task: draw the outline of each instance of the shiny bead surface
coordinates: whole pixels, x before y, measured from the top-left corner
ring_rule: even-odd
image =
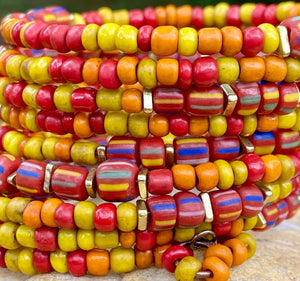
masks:
[[[136,228],[137,224],[137,213],[136,206],[133,204],[128,202],[126,203],[121,203],[117,208],[117,222],[119,230],[126,232],[132,231]]]
[[[272,53],[276,51],[279,45],[279,37],[278,32],[275,27],[271,24],[267,23],[263,23],[258,26],[264,33],[264,43],[262,51],[265,53]]]
[[[192,28],[188,27],[184,27],[180,29],[178,35],[178,51],[181,55],[186,56],[191,56],[195,54],[197,50],[198,44],[198,35],[196,30]]]
[[[168,56],[173,54],[177,51],[178,39],[178,29],[172,26],[159,26],[161,27],[157,27],[152,31],[151,40],[151,48],[153,53],[158,56]]]
[[[80,228],[84,229],[89,230],[94,228],[94,215],[96,207],[96,204],[92,202],[85,201],[81,201],[76,204],[76,205],[74,209],[74,221],[77,227]]]
[[[265,172],[263,178],[262,177],[262,182],[272,182],[278,179],[281,175],[281,171],[282,169],[280,160],[274,155],[271,154],[267,155],[263,155],[261,158],[264,163],[265,168]]]
[[[54,270],[60,273],[66,273],[68,272],[67,259],[67,253],[59,249],[57,249],[57,250],[50,253],[50,263]]]
[[[157,79],[160,84],[165,85],[175,85],[178,79],[178,69],[179,67],[178,62],[176,59],[168,58],[164,58],[159,60],[158,61],[156,65],[157,70],[156,68]]]
[[[249,137],[250,142],[253,144],[254,148],[254,153],[258,155],[262,155],[271,153],[274,151],[275,147],[275,137],[273,133],[271,132],[262,132],[256,131],[254,134]]]
[[[98,206],[95,211],[94,216],[94,220],[95,228],[96,228],[101,231],[111,231],[115,229],[116,227],[117,221],[117,217],[116,208],[114,204],[108,203],[103,203]]]
[[[82,32],[81,38],[82,44],[85,50],[94,51],[98,49],[99,36],[98,32],[99,28],[99,26],[95,24],[89,24],[87,25],[86,25]],[[98,41],[97,43],[97,39],[98,37]]]
[[[262,79],[265,73],[265,63],[263,58],[259,57],[243,57],[239,59],[240,69],[239,81],[247,83],[256,82],[257,82]]]
[[[242,161],[246,164],[248,171],[248,177],[246,183],[249,184],[255,183],[260,180],[262,179],[265,170],[263,162],[259,156],[255,154],[250,153],[242,156],[240,159]]]
[[[149,172],[148,171],[147,178],[147,188],[150,193],[158,195],[161,194],[167,194],[173,191],[173,175],[170,169],[157,169]]]
[[[209,55],[216,54],[220,52],[222,47],[222,34],[220,30],[220,29],[213,27],[207,27],[205,28],[201,28],[198,32],[198,52],[205,55]]]
[[[105,275],[109,272],[110,266],[110,256],[108,251],[107,250],[93,249],[89,251],[88,251],[86,256],[87,268],[88,272],[94,275],[101,276]]]
[[[215,59],[211,57],[201,57],[199,58],[198,58],[194,61],[193,66],[194,82],[197,87],[209,87],[216,83],[218,78],[218,67],[217,63]]]
[[[60,250],[67,252],[72,252],[76,250],[77,250],[78,246],[77,245],[77,230],[75,229],[65,229],[61,228],[58,230],[57,239],[58,245]]]
[[[116,229],[112,231],[103,231],[95,230],[95,246],[100,249],[114,248],[118,246],[119,242],[119,239],[118,230]]]
[[[162,113],[168,113],[173,112],[171,113],[179,112],[183,111],[184,107],[184,93],[182,90],[169,88],[157,88],[153,90],[153,108],[155,112]]]
[[[115,44],[116,48],[125,53],[135,53],[137,50],[137,36],[138,30],[136,27],[128,25],[122,25],[118,30],[118,31],[115,36]]]
[[[87,269],[86,262],[86,252],[82,250],[77,250],[73,252],[68,254],[67,259],[67,263],[69,272],[73,275],[76,276],[82,276],[85,274],[86,274]]]
[[[201,263],[197,258],[188,256],[181,259],[175,270],[175,276],[176,280],[189,281],[193,281],[196,274],[201,268]]]
[[[156,63],[153,59],[147,58],[145,58],[140,61],[137,68],[137,75],[139,83],[145,88],[149,88],[150,89],[155,87],[157,83],[156,70]]]
[[[21,250],[18,256],[18,266],[21,272],[28,275],[33,275],[37,273],[33,265],[33,250],[31,249],[26,249],[26,248]]]
[[[263,79],[272,82],[278,82],[283,81],[286,76],[287,72],[287,67],[286,63],[283,58],[280,58],[276,56],[271,55],[265,57],[265,73]]]
[[[217,116],[210,116],[209,119],[209,134],[214,137],[220,137],[224,135],[226,133],[227,129],[227,121],[225,116],[219,115],[215,115]]]
[[[195,171],[193,167],[189,165],[185,164],[176,164],[178,165],[173,165],[171,169],[172,171],[174,183],[174,187],[177,189],[182,190],[189,190],[195,187],[196,181]]]
[[[165,147],[162,139],[158,138],[145,138],[140,141],[139,149],[140,151],[140,157],[142,165],[146,168],[150,169],[159,168],[163,168],[165,165]]]

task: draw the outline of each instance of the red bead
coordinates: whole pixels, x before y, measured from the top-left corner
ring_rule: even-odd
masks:
[[[300,143],[300,138],[299,133],[300,132],[287,129],[279,129],[274,132],[275,138],[275,144],[276,142],[274,153],[285,154],[293,153],[294,150],[297,149]]]
[[[54,251],[59,248],[58,247],[57,240],[57,236],[58,228],[46,227],[43,227],[36,229],[34,235],[34,239],[36,246],[37,249],[43,251]]]
[[[298,17],[292,17],[284,20],[281,24],[282,25],[286,27],[287,27],[289,34],[289,42],[291,53],[290,51],[290,56],[299,57],[300,46],[299,37],[300,36],[299,23],[300,22]],[[299,82],[297,82],[298,88],[299,86]]]
[[[67,58],[67,57],[63,55],[59,55],[54,57],[49,66],[49,73],[53,81],[59,83],[64,83],[65,81],[65,80],[62,75],[61,71],[63,63],[64,63]]]
[[[263,132],[256,131],[254,134],[248,137],[249,141],[251,142],[254,147],[254,153],[258,155],[262,155],[273,152],[275,148],[275,137],[273,133],[274,132]]]
[[[95,24],[99,25],[99,26],[103,24],[103,21],[100,15],[97,11],[91,11],[83,13],[82,14],[82,15],[85,20],[86,24]]]
[[[71,58],[67,58],[63,63],[61,68],[61,72],[63,79],[74,84],[77,84],[83,82],[82,73],[82,69],[85,62],[86,61],[82,58],[78,57],[69,57]]]
[[[261,180],[264,175],[265,169],[264,164],[263,162],[259,156],[255,154],[250,153],[242,156],[240,159],[242,161],[246,164],[248,171],[248,177],[246,181],[246,184],[252,184],[257,182]]]
[[[257,112],[259,114],[270,114],[277,107],[279,99],[279,92],[277,84],[270,82],[268,83],[264,83],[259,86],[260,88],[261,96],[261,100],[259,108]]]
[[[52,47],[52,45],[50,41],[50,37],[52,33],[52,29],[53,31],[57,26],[57,24],[50,24],[52,25],[47,25],[43,28],[39,34],[39,39],[42,44],[45,48],[47,48],[51,49]]]
[[[162,257],[162,263],[165,269],[169,271],[170,272],[175,272],[175,262],[178,261],[187,256],[191,256],[191,252],[186,248],[182,246],[171,246],[165,251]]]
[[[75,206],[73,204],[64,202],[65,203],[60,204],[57,208],[54,215],[54,220],[58,227],[66,229],[72,229],[76,226],[74,220],[74,210]]]
[[[212,224],[212,231],[216,234],[214,235],[219,236],[226,235],[230,231],[232,226],[232,222],[224,222],[222,223],[218,223]]]
[[[53,99],[54,93],[57,87],[53,85],[47,85],[43,86],[38,90],[35,98],[36,100],[37,105],[43,110],[48,111],[56,110],[56,107]]]
[[[244,120],[242,116],[241,116],[229,115],[231,116],[226,116],[227,124],[227,126],[226,135],[231,136],[237,136],[242,132],[244,125]]]
[[[46,251],[41,251],[37,249],[34,249],[33,252],[33,266],[38,272],[43,273],[47,273],[52,271],[53,269],[50,262],[50,252]]]
[[[198,30],[203,27],[204,20],[203,11],[202,7],[198,6],[197,6],[193,8],[192,13],[192,26],[197,30]]]
[[[184,136],[188,134],[189,130],[189,121],[188,116],[184,115],[172,115],[169,119],[169,123],[170,131],[173,135],[178,136]]]
[[[219,223],[228,222],[238,219],[242,211],[242,203],[241,199],[239,195],[235,190],[230,189],[228,190],[218,190],[210,192],[209,193],[210,198],[214,216],[214,223]]]
[[[7,268],[5,261],[5,257],[6,249],[1,247],[0,250],[0,267],[3,268]]]
[[[50,43],[52,47],[52,48],[61,53],[65,53],[69,52],[69,48],[67,46],[66,42],[66,38],[68,31],[70,28],[70,26],[66,25],[57,25],[51,30],[50,39]]]
[[[151,38],[152,32],[154,28],[150,25],[145,25],[141,27],[140,28],[138,32],[137,39],[138,47],[141,51],[145,52],[149,52],[151,49]]]
[[[172,173],[170,169],[156,169],[148,172],[147,177],[147,187],[149,193],[157,195],[171,193],[173,189],[173,177]]]
[[[295,177],[297,177],[300,173],[300,159],[294,154],[288,154],[290,155],[286,155],[291,158],[294,164],[295,168],[294,178]]]
[[[87,87],[83,87],[85,88],[78,88],[74,90],[71,96],[71,105],[74,109],[75,111],[88,112],[92,112],[98,109],[95,98],[96,94],[96,90],[93,88]]]
[[[147,203],[150,214],[150,220],[148,223],[148,228],[155,231],[165,230],[169,229],[173,229],[176,223],[176,219],[177,215],[176,205],[175,201],[172,196],[168,195],[161,195],[159,196],[151,197],[147,199]]]
[[[99,81],[102,86],[109,89],[116,89],[120,87],[121,85],[121,83],[117,75],[117,66],[118,62],[114,60],[110,59],[109,59],[105,61],[100,65],[99,74]]]
[[[99,110],[97,110],[91,114],[89,118],[91,130],[95,133],[97,134],[101,134],[105,133],[104,126],[104,117],[105,117],[104,113]]]
[[[62,126],[65,133],[75,134],[74,128],[73,126],[75,115],[75,113],[68,113],[64,112],[63,114],[62,121]]]
[[[263,3],[257,3],[251,15],[251,21],[253,24],[253,25],[257,26],[263,23],[264,13],[267,6]]]
[[[292,187],[292,191],[291,193],[296,195],[300,195],[300,176],[298,176],[300,175],[296,176],[291,179]]]
[[[139,29],[140,28],[144,25],[144,14],[142,10],[138,9],[134,9],[129,11],[129,25],[135,26],[135,27]]]
[[[245,56],[249,57],[256,56],[261,50],[262,52],[264,41],[264,35],[263,31],[259,28],[252,26],[248,27],[243,30],[243,43],[242,52]]]
[[[86,251],[80,249],[70,253],[68,253],[67,260],[67,265],[70,273],[75,276],[81,276],[85,275],[87,271],[86,258]]]
[[[16,23],[13,27],[11,31],[11,36],[13,40],[16,44],[17,46],[21,47],[25,47],[22,42],[20,36],[20,32],[22,28],[25,24],[27,22],[23,21],[20,21]]]
[[[294,83],[279,83],[278,87],[279,93],[279,101],[277,106],[273,112],[279,115],[283,115],[288,114],[295,110],[295,107],[296,109],[298,103],[299,95],[297,87]]]
[[[145,251],[149,250],[153,248],[156,242],[156,233],[153,231],[148,230],[142,231],[138,230],[137,232],[136,241],[136,247],[141,251]]]
[[[263,22],[272,24],[272,25],[276,26],[280,23],[279,22],[276,15],[277,9],[278,4],[269,4],[271,5],[267,5],[266,9],[264,11]]]
[[[114,204],[110,203],[101,203],[96,209],[94,215],[94,220],[95,228],[101,231],[112,231],[116,229],[117,223],[117,218],[116,207]]]
[[[84,48],[82,44],[81,37],[83,30],[85,27],[85,25],[81,24],[77,24],[79,25],[75,25],[71,26],[67,33],[66,38],[66,44],[69,49],[76,52],[83,50]]]
[[[205,213],[203,204],[200,198],[193,193],[189,192],[179,192],[174,195],[175,203],[176,201],[177,213],[177,218],[176,227],[185,228],[195,228],[201,224],[204,221],[205,217]]]
[[[45,119],[45,125],[46,131],[61,135],[67,134],[63,127],[62,122],[63,113],[60,111],[52,111],[48,113]]]
[[[237,136],[222,136],[224,137],[219,137],[211,138],[209,142],[210,148],[210,153],[211,161],[214,161],[219,159],[228,160],[232,160],[238,156],[240,152],[240,142]]]
[[[218,67],[215,59],[211,57],[203,57],[196,59],[193,64],[194,82],[197,88],[198,87],[209,87],[216,83],[218,78]]]
[[[179,88],[185,90],[189,89],[191,87],[193,80],[193,67],[192,63],[188,60],[184,59],[179,62],[179,63],[178,84]]]
[[[287,202],[289,210],[289,215],[288,213],[287,219],[289,219],[293,217],[297,212],[300,206],[300,201],[299,203],[298,196],[293,194],[284,199]]]
[[[42,111],[42,110],[38,112],[36,116],[36,120],[35,120],[37,125],[40,129],[42,131],[47,132],[47,129],[45,123],[46,118],[48,114],[48,112],[46,111]]]
[[[157,88],[153,90],[153,108],[155,112],[160,113],[173,113],[177,112],[179,113],[183,111],[184,107],[184,93],[182,90],[173,88]]]
[[[289,210],[287,202],[284,200],[282,199],[275,203],[275,204],[277,208],[278,212],[278,217],[276,221],[276,225],[277,225],[284,221],[287,217],[289,213]]]
[[[5,88],[4,92],[4,96],[8,104],[12,105],[18,108],[23,108],[27,106],[23,100],[22,95],[24,89],[27,85],[27,83],[23,82],[15,82],[8,84]]]
[[[262,229],[258,229],[259,230],[264,230],[264,231],[271,228],[271,227],[275,226],[276,222],[278,218],[278,210],[276,204],[272,204],[265,206],[262,211],[262,213],[266,221],[266,227]],[[257,229],[253,229],[256,230],[258,230]]]
[[[230,6],[227,12],[226,17],[226,21],[228,26],[233,26],[240,27],[242,23],[241,19],[240,18],[240,6],[238,5],[233,5],[231,6]]]
[[[145,25],[149,25],[153,27],[156,27],[157,25],[155,9],[152,7],[148,7],[144,9],[144,17]]]
[[[39,39],[39,35],[41,31],[46,25],[45,23],[41,22],[33,22],[33,23],[27,26],[25,31],[24,34],[24,38],[26,42],[32,49],[37,50],[43,49],[43,45]]]

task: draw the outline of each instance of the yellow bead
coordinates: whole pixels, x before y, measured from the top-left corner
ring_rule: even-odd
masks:
[[[114,90],[104,88],[100,88],[97,92],[96,97],[96,103],[99,109],[106,111],[118,111],[122,109],[121,99],[123,91],[124,91],[123,88],[114,89]]]
[[[98,160],[96,156],[96,152],[98,145],[96,142],[92,142],[81,140],[83,141],[78,141],[73,144],[71,148],[71,157],[73,161],[74,162],[80,165],[85,165],[92,166],[97,164]]]
[[[296,124],[297,120],[297,116],[296,111],[292,111],[291,113],[284,115],[278,115],[278,126],[276,126],[280,129],[289,129],[293,127]]]
[[[57,161],[57,159],[54,153],[54,149],[56,142],[60,139],[56,137],[49,137],[44,140],[42,147],[42,153],[46,159],[53,161]]]
[[[115,42],[115,37],[120,27],[118,24],[114,23],[104,23],[99,29],[97,38],[97,42],[100,49],[104,51],[113,51],[116,49]]]
[[[276,17],[278,20],[280,22],[289,17],[289,11],[295,4],[295,2],[291,1],[287,1],[279,3],[278,4],[276,11]]]
[[[20,73],[24,81],[25,80],[29,82],[32,82],[32,79],[29,72],[30,70],[31,65],[35,59],[36,58],[30,57],[26,58],[21,64],[20,69]]]
[[[0,244],[3,248],[12,250],[16,249],[20,247],[20,245],[16,239],[15,234],[16,236],[16,232],[19,226],[19,224],[11,222],[6,222],[0,225]]]
[[[20,157],[19,149],[18,149],[20,144],[26,137],[26,136],[18,132],[14,131],[11,131],[6,133],[3,139],[3,146],[6,151],[12,155]]]
[[[74,110],[71,104],[71,96],[73,92],[79,86],[77,86],[73,84],[64,84],[57,87],[54,93],[53,98],[54,103],[58,110],[60,110],[64,112],[74,112]]]
[[[287,72],[286,76],[284,80],[286,82],[291,82],[298,81],[300,77],[300,61],[295,58],[289,57],[285,58],[284,59],[287,65]]]
[[[233,171],[234,177],[234,185],[240,185],[244,183],[247,180],[248,176],[248,170],[246,165],[244,162],[237,160],[235,161],[230,162],[231,167]]]
[[[113,15],[112,13],[113,18],[113,22],[114,22],[120,25],[128,25],[129,23],[129,12],[125,9],[119,9],[121,10],[117,10],[113,11]]]
[[[244,218],[244,224],[243,231],[248,231],[254,228],[257,223],[257,216],[253,216],[255,217],[248,218]]]
[[[195,278],[197,272],[201,269],[202,263],[196,258],[192,256],[187,256],[180,260],[180,261],[175,270],[175,279],[178,281],[193,281]]]
[[[94,230],[90,230],[78,229],[77,234],[77,241],[78,247],[82,249],[87,251],[93,249],[95,246]]]
[[[36,248],[36,246],[34,238],[35,229],[32,228],[26,225],[21,224],[18,228],[16,232],[16,238],[19,244],[22,246],[29,248]]]
[[[294,176],[295,172],[295,166],[293,160],[289,157],[285,155],[281,154],[277,154],[276,156],[278,157],[281,163],[282,168],[282,172],[280,178],[279,176],[279,181],[285,181],[290,179]]]
[[[226,19],[227,13],[230,7],[228,3],[224,2],[221,2],[217,4],[214,9],[214,18],[216,26],[220,28],[226,26],[227,22]]]
[[[117,247],[117,248],[112,249],[111,254],[110,252],[111,262],[111,269],[115,272],[121,274],[119,273],[124,273],[132,271],[135,267],[135,257],[134,250],[130,248]]]
[[[1,117],[4,122],[9,123],[9,117],[10,109],[11,107],[7,105],[6,107],[6,105],[2,105],[1,108]]]
[[[118,246],[119,242],[119,237],[118,230],[116,229],[112,231],[101,231],[95,230],[95,244],[97,248],[102,249],[115,248]]]
[[[132,203],[128,202],[124,203],[121,203],[117,208],[117,223],[119,230],[126,232],[129,232],[134,230],[137,226],[137,211],[136,207],[137,206]]]
[[[257,127],[257,116],[254,114],[251,115],[243,116],[244,126],[242,131],[240,135],[245,137],[248,136],[252,135],[255,131]]]
[[[214,137],[218,137],[222,136],[226,133],[227,127],[227,121],[225,116],[220,115],[218,116],[210,116],[209,121],[209,134]]]
[[[207,230],[211,230],[212,228],[212,224],[207,222],[203,222],[201,225],[196,228],[196,234],[197,234],[203,231]]]
[[[76,205],[74,209],[74,220],[77,227],[83,229],[90,230],[94,229],[94,213],[96,208],[96,204],[93,202],[83,201],[79,201]]]
[[[232,186],[234,182],[234,178],[233,171],[230,164],[226,161],[221,159],[214,161],[214,163],[217,167],[219,171],[219,179],[218,188],[223,190],[228,189]]]
[[[149,133],[148,128],[148,123],[149,115],[143,112],[139,112],[141,113],[132,113],[129,115],[128,122],[128,130],[131,136],[137,138],[143,138],[147,137]]]
[[[11,83],[13,81],[10,78],[6,77],[0,77],[0,104],[3,105],[7,105],[7,102],[4,96],[4,92],[7,85]]]
[[[279,36],[277,29],[271,24],[267,23],[264,23],[257,26],[263,31],[264,35],[264,39],[263,52],[268,54],[271,53],[275,52],[278,48],[280,39]]]
[[[272,196],[266,200],[269,202],[275,202],[279,199],[280,193],[280,186],[279,182],[274,182],[272,183],[267,183],[267,184],[265,183],[266,188],[272,192]]]
[[[28,249],[26,248],[21,250],[18,256],[18,266],[21,272],[28,275],[33,275],[38,273],[35,269],[33,265],[33,249]]]
[[[14,197],[9,203],[7,206],[6,210],[6,214],[9,221],[21,224],[23,223],[23,212],[25,208],[32,199],[25,197]],[[1,246],[1,242],[0,244]]]
[[[209,27],[214,26],[215,22],[214,21],[214,6],[210,5],[203,7],[203,14],[204,26]]]
[[[44,157],[42,153],[42,147],[44,140],[43,138],[37,137],[31,137],[26,143],[24,147],[24,156],[29,159],[40,160],[40,161],[44,160]]]
[[[104,127],[107,135],[121,136],[125,135],[127,132],[127,123],[128,113],[121,111],[117,111],[119,112],[108,112],[105,117],[104,122]]]
[[[239,65],[238,61],[234,58],[230,57],[220,57],[215,61],[217,61],[218,69],[218,82],[221,84],[229,84],[233,83],[238,79],[240,71]]]
[[[23,55],[13,55],[7,59],[6,64],[6,70],[7,76],[15,80],[22,81],[23,79],[20,72],[20,67],[22,63],[27,57]]]
[[[65,252],[59,249],[56,250],[50,253],[50,263],[54,270],[60,273],[66,273],[68,272],[67,259],[67,252]]]
[[[149,88],[150,89],[155,87],[157,83],[156,72],[156,63],[153,59],[147,58],[145,59],[143,59],[139,62],[137,70],[137,75],[139,83],[145,88]]]
[[[194,237],[195,233],[195,228],[175,228],[175,231],[174,240],[178,242],[185,242],[190,240]]]
[[[58,245],[61,250],[67,252],[69,252],[77,250],[78,246],[77,245],[77,233],[76,229],[67,229],[59,228],[57,238]]]
[[[250,258],[255,254],[256,250],[256,242],[254,238],[248,233],[240,233],[236,238],[240,240],[247,246],[248,256],[247,258],[249,259]]]
[[[125,53],[133,53],[137,52],[138,47],[137,42],[137,38],[138,30],[136,27],[128,25],[122,25],[116,34],[115,39],[115,44],[117,49]]]
[[[38,91],[41,87],[41,85],[33,84],[28,84],[24,89],[22,93],[22,97],[24,102],[29,106],[30,106],[34,108],[38,108],[36,101],[36,95]]]
[[[86,22],[81,14],[77,13],[73,13],[72,15],[73,15],[72,25],[84,24],[85,26]]]
[[[18,257],[22,249],[20,248],[21,249],[8,250],[5,252],[5,256],[4,257],[5,263],[8,269],[15,272],[21,272],[18,265]]]
[[[99,13],[104,23],[108,23],[112,22],[113,17],[113,13],[111,9],[112,8],[106,7],[102,7],[98,9],[98,13]]]
[[[27,128],[29,130],[33,132],[39,132],[40,130],[40,129],[36,123],[36,121],[37,111],[34,109],[29,109],[26,114],[25,119],[25,125]]]
[[[252,25],[252,13],[256,5],[257,4],[251,3],[245,3],[241,5],[240,10],[240,18],[243,24],[248,25]]]
[[[197,31],[193,28],[188,27],[184,27],[179,30],[178,45],[178,52],[180,55],[187,56],[191,56],[195,54],[197,50],[198,46],[198,36]]]
[[[295,110],[296,116],[296,122],[293,127],[292,129],[298,131],[300,131],[300,109],[298,106]]]
[[[285,180],[287,181],[283,181],[279,182],[280,188],[280,192],[279,199],[283,199],[290,195],[290,194],[292,190],[292,184],[290,180]]]
[[[29,74],[33,82],[37,83],[42,84],[48,83],[52,81],[52,78],[48,71],[51,61],[52,63],[53,58],[51,57],[40,57],[42,58],[37,58],[33,60],[29,67]]]
[[[7,206],[11,200],[10,198],[4,197],[0,197],[0,221],[5,222],[10,220],[7,218],[6,211]]]
[[[82,44],[85,49],[91,51],[95,51],[99,49],[98,43],[97,41],[97,37],[99,29],[99,26],[96,24],[88,24],[83,30],[81,37]]]

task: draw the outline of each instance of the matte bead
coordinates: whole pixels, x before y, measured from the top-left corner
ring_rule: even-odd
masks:
[[[89,230],[94,229],[94,215],[96,207],[96,204],[93,202],[85,201],[81,201],[76,204],[76,205],[74,209],[74,220],[77,227],[82,229]]]
[[[273,25],[269,23],[263,23],[258,26],[264,33],[264,43],[262,51],[265,53],[272,53],[276,51],[279,45],[279,41],[280,41],[278,32],[274,25]]]
[[[153,53],[157,56],[168,56],[173,54],[177,51],[178,39],[178,29],[173,26],[159,26],[161,27],[157,27],[152,31],[151,40],[151,49]]]
[[[171,88],[157,88],[153,90],[153,108],[155,112],[160,113],[171,113],[182,112],[184,108],[184,93],[182,90]]]
[[[95,142],[90,142],[78,141],[73,144],[70,150],[71,157],[73,161],[74,162],[80,165],[88,165],[92,166],[97,164],[98,160],[95,153],[98,146],[99,145]]]
[[[112,231],[103,231],[95,230],[95,246],[100,249],[116,248],[119,244],[119,239],[118,230],[116,229]]]
[[[212,115],[214,116],[209,116],[209,131],[208,129],[209,134],[213,137],[219,137],[223,136],[226,132],[227,130],[227,121],[226,116],[220,115]]]
[[[276,108],[279,101],[279,93],[278,86],[274,83],[269,82],[271,83],[264,83],[259,86],[260,87],[261,97],[261,102],[259,108],[257,112],[259,114],[268,114],[272,112]]]
[[[110,259],[109,252],[106,250],[94,249],[87,252],[87,258],[86,256],[87,262],[87,269],[90,274],[100,276],[105,275],[109,272],[110,268]]]
[[[170,169],[156,169],[155,170],[149,171],[147,175],[147,188],[148,192],[149,192],[156,195],[165,194],[172,192],[173,188],[173,175]]]
[[[265,63],[263,58],[257,56],[255,57],[243,57],[239,59],[240,69],[240,73],[239,80],[242,82],[246,83],[259,82],[263,77],[265,73]]]
[[[36,270],[41,273],[47,273],[52,271],[53,270],[50,262],[50,252],[43,251],[37,250],[39,249],[34,249],[33,252],[33,265]]]
[[[219,173],[218,168],[214,163],[210,162],[206,163],[204,163],[196,166],[195,169],[196,174],[197,178],[197,182],[196,186],[199,191],[207,191],[212,189],[217,186],[217,185],[219,181]]]
[[[54,58],[45,56],[45,57],[38,58],[34,59],[32,63],[29,66],[29,77],[30,75],[32,81],[36,83],[42,84],[52,82],[52,79],[48,71],[50,64],[53,59]]]
[[[254,148],[254,153],[258,155],[260,155],[269,154],[273,152],[275,148],[275,137],[273,133],[271,132],[260,132],[256,131],[254,134],[249,137],[250,142],[253,144]]]
[[[66,229],[71,229],[75,227],[74,216],[73,217],[75,207],[73,204],[64,202],[58,206],[54,214],[54,220],[58,227]]]
[[[145,58],[140,61],[137,68],[137,75],[139,83],[145,88],[149,88],[150,89],[156,87],[157,83],[156,67],[156,63],[153,59],[147,58]]]
[[[101,231],[111,231],[115,229],[117,224],[117,218],[116,207],[114,204],[110,203],[105,203],[101,204],[96,208],[94,216],[94,220],[95,228]]]
[[[54,228],[46,227],[43,227],[36,229],[34,236],[35,243],[37,248],[38,249],[42,251],[54,251],[58,248],[57,239],[57,235],[58,229]]]
[[[113,90],[104,88],[100,88],[97,92],[96,97],[96,103],[99,109],[106,111],[118,111],[122,109],[121,101],[121,97],[123,92],[122,88],[115,89]]]
[[[286,129],[280,129],[274,133],[276,142],[274,153],[280,153],[285,154],[292,153],[299,145],[300,141],[300,137],[298,132]]]
[[[117,222],[119,230],[126,232],[128,232],[132,231],[136,228],[137,224],[137,210],[135,205],[129,202],[125,202],[127,203],[121,203],[117,208]]]
[[[26,225],[20,225],[17,230],[16,233],[16,238],[20,245],[24,247],[31,248],[36,248],[36,245],[34,239],[34,235],[35,229],[30,227]]]
[[[286,201],[281,199],[277,203],[276,201],[276,205],[278,212],[278,217],[276,221],[276,225],[277,225],[284,221],[287,217],[289,213],[289,210],[288,205]]]
[[[112,249],[112,250],[110,254],[111,264],[111,269],[115,272],[121,274],[119,273],[124,273],[129,272],[133,270],[135,266],[135,257],[134,250],[132,249],[127,249],[120,247],[119,247]]]
[[[141,251],[145,251],[150,250],[154,247],[156,240],[156,235],[154,231],[146,230],[142,231],[138,230],[137,232],[136,241],[136,248]]]
[[[124,112],[120,111],[121,112],[108,112],[105,117],[104,122],[104,128],[106,132],[108,135],[121,136],[125,135],[127,132],[127,122],[128,114]]]
[[[192,166],[183,164],[176,164],[178,165],[173,165],[171,169],[173,175],[174,185],[175,188],[181,190],[189,190],[195,187],[196,181],[196,177],[194,168]]]
[[[143,112],[139,112],[141,113],[131,113],[128,118],[128,131],[131,136],[135,138],[139,138],[139,139],[147,137],[149,133],[148,128],[148,121],[149,115]]]
[[[246,164],[248,171],[248,178],[246,182],[246,184],[250,184],[255,183],[260,180],[262,179],[265,170],[263,162],[259,156],[255,154],[250,153],[242,156],[240,159],[242,161]]]
[[[188,135],[189,125],[189,121],[188,116],[182,115],[174,115],[170,117],[169,120],[170,133],[174,135],[175,136],[185,136],[187,133]]]
[[[198,32],[198,52],[204,55],[209,55],[216,54],[220,52],[222,47],[222,34],[220,30],[220,29],[213,27],[204,27],[206,28],[201,28]],[[204,16],[204,25],[209,26],[214,25],[212,24],[206,24],[205,21],[205,13]],[[209,10],[204,8],[204,12],[206,12]],[[209,18],[213,19],[213,16]],[[213,6],[209,6],[207,7],[211,7]]]
[[[162,85],[172,86],[176,84],[178,80],[179,65],[177,60],[172,58],[163,58],[159,60],[158,59],[156,66],[156,70],[157,78],[158,82]]]
[[[231,84],[235,82],[238,79],[240,70],[238,61],[234,58],[230,57],[219,57],[221,58],[217,58],[218,72],[218,83],[221,84]]]
[[[135,260],[137,268],[142,269],[144,269],[150,267],[153,262],[153,254],[152,249],[150,250],[145,251],[141,251],[137,249],[135,249]]]
[[[230,164],[226,161],[222,159],[217,159],[219,160],[214,161],[214,163],[217,167],[219,172],[219,177],[218,188],[223,190],[228,189],[233,185],[234,181],[234,176],[233,171]]]
[[[212,161],[214,161],[218,159],[228,160],[232,160],[238,156],[240,152],[240,142],[237,136],[224,136],[223,137],[213,138],[209,141],[210,149],[210,157]]]
[[[61,228],[58,230],[57,239],[57,240],[59,248],[60,249],[66,252],[71,252],[76,251],[78,247],[77,244],[77,229],[65,229]]]

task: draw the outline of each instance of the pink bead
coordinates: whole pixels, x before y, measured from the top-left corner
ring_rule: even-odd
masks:
[[[109,89],[116,89],[120,87],[121,85],[121,83],[117,75],[117,66],[118,62],[114,60],[110,59],[109,59],[105,61],[100,65],[99,74],[99,81],[102,86]]]
[[[242,156],[240,159],[242,161],[246,164],[248,171],[248,177],[245,183],[248,184],[252,184],[257,182],[261,180],[264,175],[265,169],[264,164],[260,157],[259,156],[255,154],[250,153]]]
[[[52,25],[47,25],[43,28],[39,34],[39,39],[44,47],[45,48],[51,49],[52,47],[52,45],[50,41],[50,37],[52,33],[52,32],[57,26],[57,24],[50,24]]]
[[[262,51],[264,43],[264,35],[263,31],[259,28],[257,27],[252,26],[245,28],[243,31],[243,42],[242,53],[246,56],[252,57],[257,55],[258,53]]]
[[[102,18],[98,12],[96,11],[88,11],[90,12],[86,12],[82,14],[82,15],[85,20],[86,24],[95,24],[99,25],[99,26],[103,24],[103,22]]]
[[[275,26],[276,26],[280,23],[279,22],[276,15],[277,9],[278,4],[269,4],[271,5],[267,5],[266,9],[264,11],[263,18],[263,22],[265,23],[269,23]]]
[[[240,142],[237,136],[222,136],[224,137],[220,137],[210,138],[209,142],[210,146],[210,156],[212,161],[218,160],[219,159],[228,160],[232,160],[238,156],[240,152]]]
[[[78,57],[70,57],[65,60],[62,65],[61,70],[62,77],[68,82],[70,82],[74,84],[77,84],[83,82],[82,73],[82,69],[85,62],[86,61],[82,58]]]
[[[251,16],[251,20],[253,24],[253,25],[257,26],[263,23],[264,12],[267,6],[263,3],[258,3],[256,4]]]
[[[232,26],[240,27],[242,23],[241,19],[240,18],[240,6],[238,5],[233,5],[231,6],[230,6],[228,11],[227,12],[226,19],[227,25]]]
[[[27,85],[27,83],[23,82],[15,82],[8,84],[5,88],[4,92],[4,96],[8,104],[15,106],[17,108],[24,108],[27,106],[23,100],[22,95],[24,89]]]
[[[172,173],[170,169],[156,169],[148,172],[147,177],[147,186],[148,192],[149,192],[156,195],[165,194],[172,192],[173,188],[173,177]]]
[[[196,29],[198,30],[203,27],[204,18],[203,14],[203,10],[202,7],[198,6],[197,6],[193,8],[192,13],[192,26]]]
[[[138,230],[137,232],[136,241],[136,248],[140,250],[141,251],[145,251],[150,250],[155,246],[156,240],[156,233],[153,231],[148,230],[142,231]]]
[[[110,203],[101,203],[96,209],[94,215],[94,220],[95,228],[101,231],[112,231],[116,228],[117,224],[117,218],[116,207],[114,204]]]
[[[41,31],[46,25],[45,23],[41,22],[34,22],[28,26],[27,27],[24,33],[24,38],[26,42],[32,49],[39,50],[43,48],[43,46],[39,39],[39,34]]]
[[[156,27],[157,26],[156,15],[155,11],[153,7],[148,7],[144,9],[144,19],[145,25],[149,25],[153,27]]]
[[[13,27],[11,31],[11,36],[13,40],[19,48],[20,47],[25,47],[22,42],[20,36],[20,32],[23,26],[25,25],[26,21],[22,21],[24,20],[17,22]]]

